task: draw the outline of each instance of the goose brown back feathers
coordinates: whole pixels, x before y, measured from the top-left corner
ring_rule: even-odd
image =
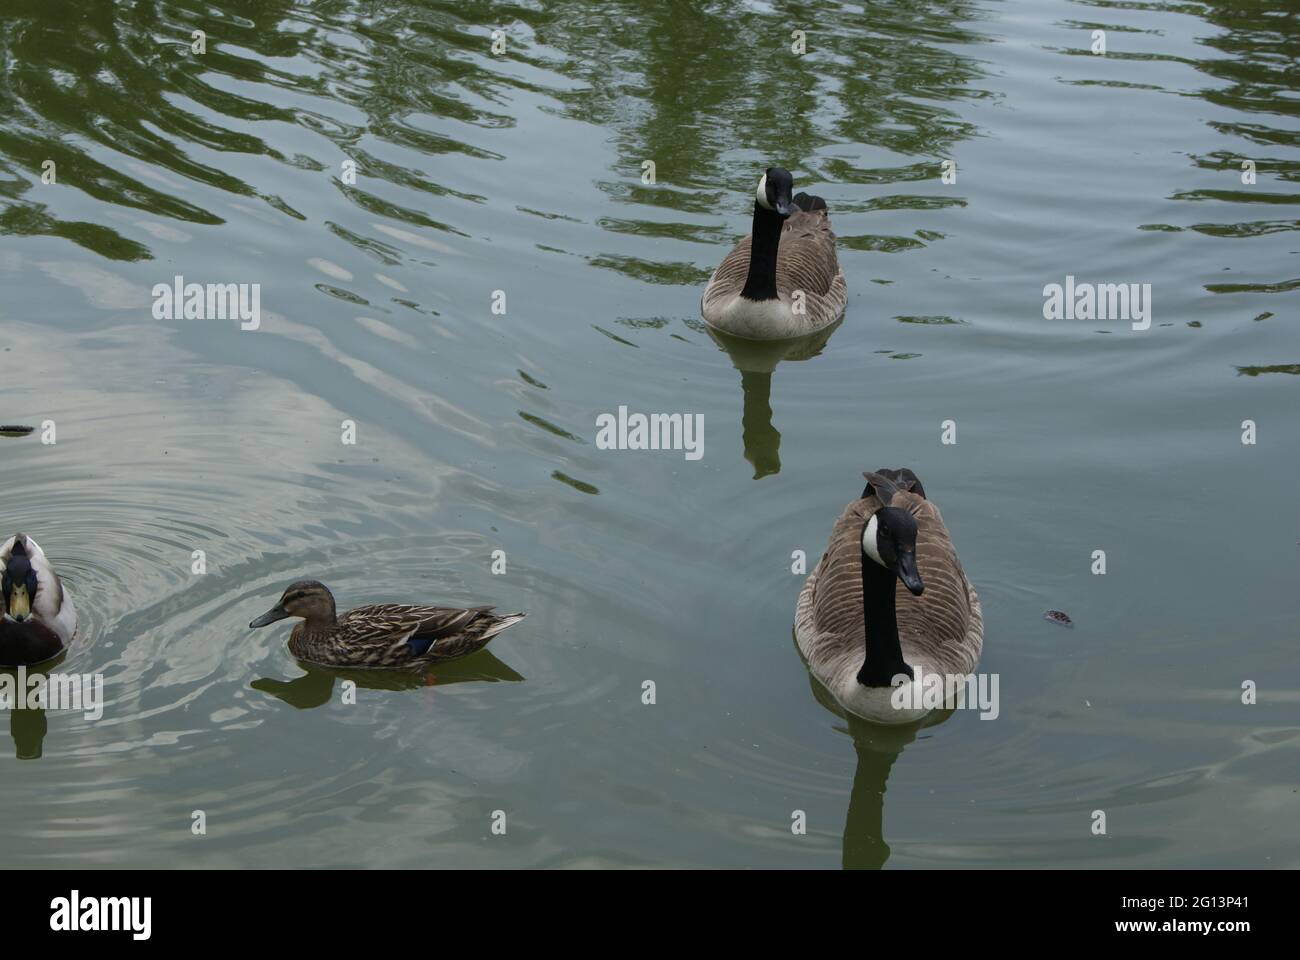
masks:
[[[782,336],[797,336],[813,332],[834,322],[843,312],[847,303],[847,287],[837,259],[835,240],[824,202],[819,208],[808,210],[801,208],[787,218],[781,230],[776,263],[776,286],[779,299],[788,304],[796,291],[804,292],[806,312],[795,316],[799,328],[783,332]],[[746,234],[720,263],[710,279],[703,295],[701,309],[705,320],[726,330],[718,321],[725,308],[738,297],[745,286],[750,266],[752,235]],[[818,200],[801,194],[799,200]]]
[[[911,491],[898,491],[890,501],[890,506],[906,509],[917,521],[916,561],[924,586],[924,594],[914,597],[900,582],[896,582],[896,614],[901,651],[907,663],[928,673],[963,674],[974,672],[982,649],[983,624],[980,602],[963,569],[935,504]],[[801,590],[796,613],[796,633],[800,647],[814,675],[824,682],[849,670],[855,675],[863,662],[866,642],[863,610],[861,537],[868,518],[883,506],[875,494],[849,503],[836,522],[826,551]]]

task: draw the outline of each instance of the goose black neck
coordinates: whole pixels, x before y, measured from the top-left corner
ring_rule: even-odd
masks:
[[[864,685],[875,687],[891,687],[893,677],[902,673],[912,678],[913,671],[903,658],[897,628],[895,600],[895,573],[874,562],[863,550],[861,558],[865,635],[865,659],[856,679]]]
[[[766,209],[756,202],[754,208],[751,242],[751,256],[748,274],[741,296],[747,300],[760,301],[777,299],[776,276],[777,255],[780,237],[785,218],[774,211]]]

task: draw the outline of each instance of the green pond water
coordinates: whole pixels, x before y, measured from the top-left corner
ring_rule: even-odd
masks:
[[[0,718],[0,866],[690,866],[695,867],[1300,866],[1299,378],[1300,28],[1292,0],[1253,2],[531,2],[4,2],[0,23],[0,422],[37,428],[0,441],[0,531],[38,538],[78,602],[82,633],[56,670],[103,676],[104,715],[11,709]],[[884,731],[842,718],[813,687],[791,639],[799,550],[812,566],[865,469],[907,465],[922,477],[984,602],[984,670],[1001,678],[996,720],[962,709],[921,730]],[[767,349],[714,340],[698,318],[702,284],[749,222],[755,181],[773,163],[828,202],[850,294],[844,322],[815,342]],[[287,625],[251,632],[246,624],[301,576],[326,581],[343,607],[378,601],[489,603],[530,615],[482,652],[412,683],[303,670],[286,651]],[[703,415],[703,453],[598,449],[596,418],[618,410]],[[153,286],[185,282],[260,284],[260,330],[231,319],[157,318]],[[1150,321],[1044,318],[1044,286],[1073,282],[1150,284]]]

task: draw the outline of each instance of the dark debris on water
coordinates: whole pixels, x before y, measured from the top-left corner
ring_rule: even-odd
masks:
[[[28,435],[34,431],[34,427],[22,425],[0,425],[0,437],[19,437]]]

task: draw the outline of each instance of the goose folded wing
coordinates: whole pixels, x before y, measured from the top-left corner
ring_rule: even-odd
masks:
[[[787,221],[780,243],[777,268],[777,288],[787,293],[802,289],[807,295],[821,297],[829,293],[839,272],[834,235],[824,213],[797,213]]]

